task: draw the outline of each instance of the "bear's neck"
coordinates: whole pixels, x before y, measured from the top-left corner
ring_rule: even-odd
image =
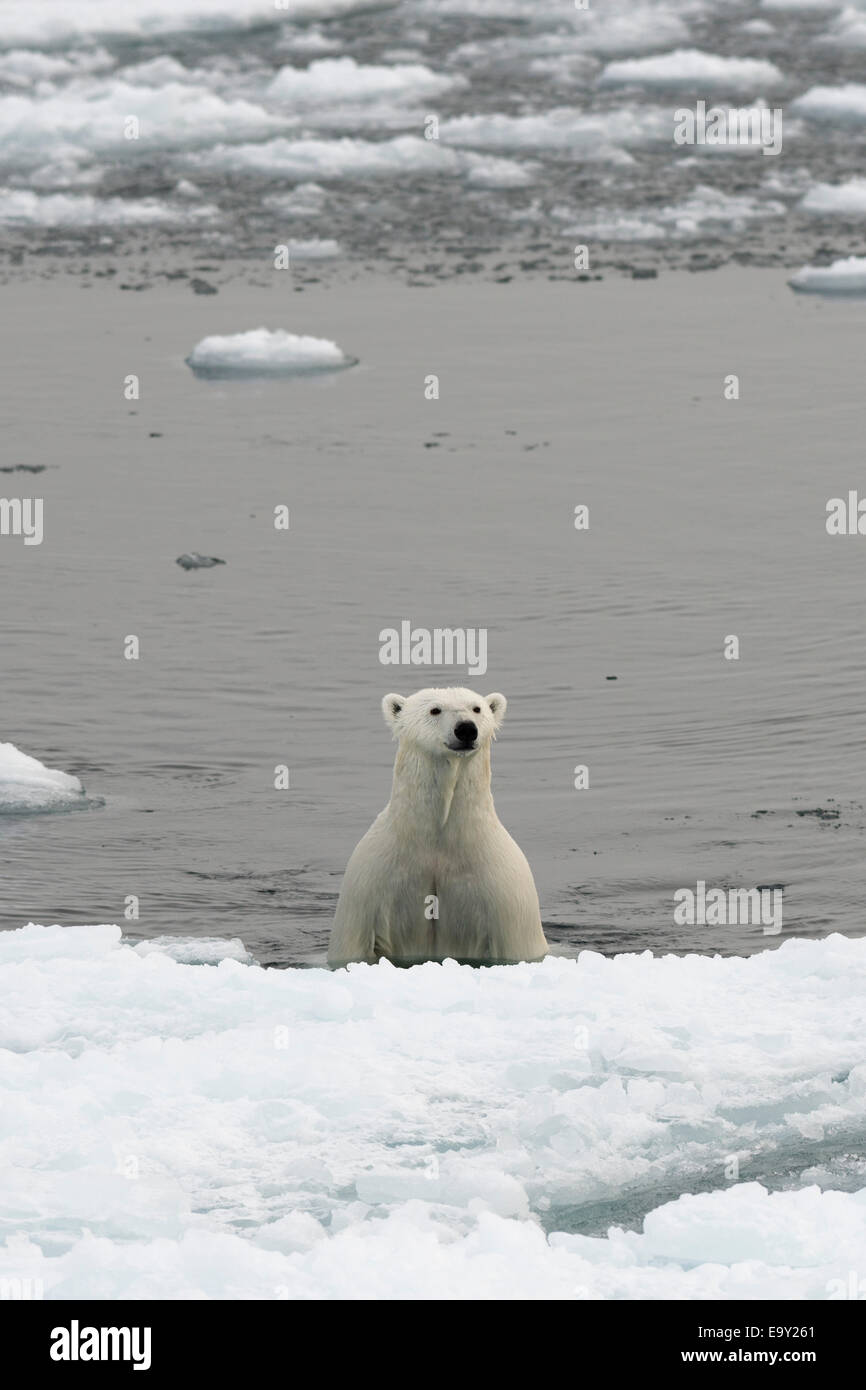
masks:
[[[401,744],[395,763],[391,797],[388,810],[397,823],[415,831],[432,834],[443,830],[471,807],[471,814],[476,817],[485,810],[495,815],[490,787],[491,771],[490,748],[487,744],[469,757],[430,756],[413,746]]]

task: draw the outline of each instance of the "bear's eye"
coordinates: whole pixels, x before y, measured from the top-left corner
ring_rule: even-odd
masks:
[[[482,711],[481,710],[479,706],[475,706],[477,707],[473,707],[473,712],[477,714],[478,714]]]
[[[437,716],[441,714],[441,709],[438,707],[432,707],[429,712],[432,716]]]

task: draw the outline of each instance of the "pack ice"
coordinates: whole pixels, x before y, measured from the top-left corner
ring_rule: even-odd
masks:
[[[552,1298],[819,1299],[850,1296],[850,1271],[863,1270],[866,1247],[866,1033],[863,1028],[866,939],[795,940],[752,958],[599,956],[479,970],[450,963],[398,970],[385,963],[337,972],[257,968],[238,941],[166,939],[130,945],[116,926],[29,927],[0,933],[0,1157],[6,1176],[0,1190],[0,1279],[41,1280],[46,1298]]]

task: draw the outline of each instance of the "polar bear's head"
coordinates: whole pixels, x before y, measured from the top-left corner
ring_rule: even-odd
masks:
[[[392,693],[383,697],[382,708],[386,722],[392,730],[395,738],[412,743],[430,755],[467,757],[486,746],[495,736],[503,720],[506,708],[506,698],[498,692],[484,697],[467,688],[428,688],[406,697]]]

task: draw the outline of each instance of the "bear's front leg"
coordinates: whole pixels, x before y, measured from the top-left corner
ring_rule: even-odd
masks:
[[[375,963],[379,958],[375,944],[382,910],[382,887],[381,876],[376,870],[377,859],[371,858],[365,847],[368,832],[356,848],[348,863],[337,906],[328,949],[328,964],[332,969],[355,962]]]

